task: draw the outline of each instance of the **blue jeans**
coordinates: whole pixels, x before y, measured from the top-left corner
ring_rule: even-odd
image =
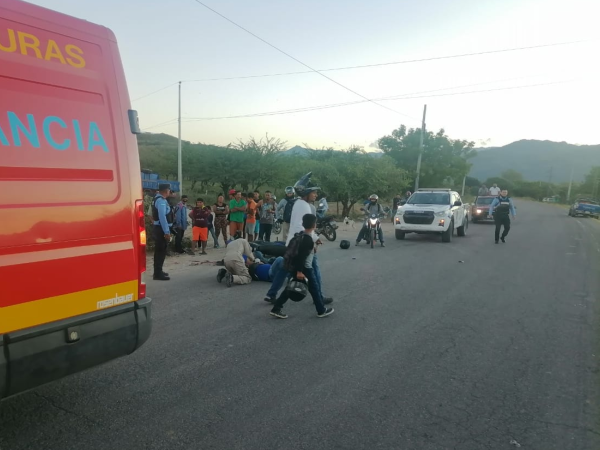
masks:
[[[272,279],[272,283],[270,288],[267,293],[267,297],[272,299],[277,298],[278,293],[284,285],[291,275],[285,270],[279,270]],[[273,268],[271,266],[271,271]]]
[[[280,271],[286,272],[283,268],[284,257],[278,257],[271,265],[270,269],[269,270],[269,278],[272,282],[277,275]]]
[[[321,295],[324,299],[325,296],[322,289],[322,282],[320,268],[318,264],[318,260],[317,255],[315,252],[313,259],[312,268],[314,270],[314,274],[318,289],[321,294]]]
[[[317,285],[314,270],[311,268],[304,268],[302,271],[306,278],[308,283],[308,289],[312,297],[317,313],[320,314],[324,313],[326,309],[323,302],[323,299]],[[287,291],[285,289],[281,295],[274,304],[272,311],[277,311],[281,309],[288,299]],[[289,276],[291,276],[290,272],[283,271]]]

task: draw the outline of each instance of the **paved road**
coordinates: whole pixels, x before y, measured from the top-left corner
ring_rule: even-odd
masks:
[[[200,266],[183,269],[171,283],[150,283],[149,291],[155,300],[155,325],[152,338],[137,354],[1,403],[0,408],[0,446],[1,450],[38,449],[344,449],[486,449],[595,450],[600,449],[598,335],[600,221],[573,219],[556,206],[519,202],[519,215],[507,244],[494,246],[491,225],[470,225],[468,236],[444,245],[432,236],[410,236],[403,242],[389,238],[387,249],[359,247],[344,251],[332,244],[320,253],[327,293],[336,296],[335,315],[319,320],[308,302],[288,306],[289,320],[272,319],[262,298],[268,285],[262,283],[228,289],[216,283],[213,270]]]

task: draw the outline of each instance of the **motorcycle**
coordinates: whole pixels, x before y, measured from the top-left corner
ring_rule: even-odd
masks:
[[[273,234],[278,235],[280,234],[282,230],[282,226],[283,220],[279,219],[275,221],[273,225],[273,231],[272,229]]]
[[[381,227],[381,220],[382,216],[375,213],[369,215],[366,219],[366,230],[365,239],[367,242],[367,244],[370,244],[371,248],[374,248],[374,243],[378,238],[378,234]],[[361,210],[365,211],[362,207]]]
[[[316,230],[317,235],[324,235],[328,241],[335,241],[337,236],[336,230],[338,226],[333,216],[325,216],[321,218],[317,217]]]

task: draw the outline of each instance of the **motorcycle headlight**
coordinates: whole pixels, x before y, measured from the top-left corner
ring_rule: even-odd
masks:
[[[369,219],[371,224],[374,225],[376,224],[377,220],[375,219]]]

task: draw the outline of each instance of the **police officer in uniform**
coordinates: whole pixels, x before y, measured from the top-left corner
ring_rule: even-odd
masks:
[[[489,211],[490,211],[489,218],[494,218],[495,222],[495,244],[498,244],[500,239],[505,244],[505,239],[509,232],[511,224],[510,216],[511,214],[514,220],[516,217],[516,211],[512,200],[508,195],[508,190],[502,190],[499,196],[492,201]],[[503,226],[504,228],[502,235],[500,237],[500,230]]]
[[[171,228],[174,222],[173,212],[168,200],[170,193],[170,184],[159,184],[159,191],[156,195],[152,203],[153,229],[153,235],[155,243],[154,264],[154,272],[153,279],[165,281],[171,279],[163,270],[163,266],[167,251],[168,244],[171,239]]]

